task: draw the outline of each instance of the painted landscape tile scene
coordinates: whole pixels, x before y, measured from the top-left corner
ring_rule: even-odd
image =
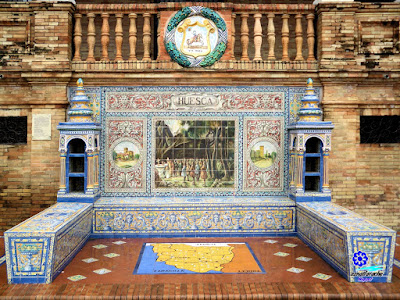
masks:
[[[155,162],[154,173],[155,187],[159,189],[193,189],[197,190],[204,189],[210,190],[227,189],[233,189],[235,186],[235,148],[236,143],[235,138],[236,124],[235,120],[213,120],[207,119],[203,120],[183,119],[164,119],[160,120],[155,120],[154,126],[155,134],[155,152],[154,156]]]

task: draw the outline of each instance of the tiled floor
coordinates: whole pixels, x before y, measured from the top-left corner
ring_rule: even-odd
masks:
[[[355,284],[348,283],[318,256],[296,237],[274,238],[197,238],[175,239],[112,239],[90,240],[52,284],[46,285],[6,285],[6,264],[0,265],[0,299],[34,299],[37,295],[41,299],[66,298],[81,299],[112,299],[127,295],[140,299],[171,299],[175,298],[212,299],[236,299],[253,298],[257,299],[286,297],[296,299],[304,299],[313,297],[359,299],[371,298],[392,299],[400,299],[400,268],[394,267],[393,284],[373,284],[369,283]],[[262,266],[266,270],[266,274],[215,274],[133,275],[143,244],[151,242],[194,242],[198,243],[247,242]],[[312,277],[319,273],[332,276],[325,280]],[[305,270],[298,273],[287,271],[292,267]],[[0,257],[4,252],[3,241],[1,237],[0,242]],[[400,247],[396,246],[396,258],[400,260]],[[295,259],[299,257],[312,258],[308,262]],[[102,274],[93,272],[102,269],[109,270]],[[294,247],[283,246],[288,243],[298,245]],[[277,256],[278,252],[290,254],[285,256]],[[92,247],[97,245],[104,245],[108,247]],[[81,261],[87,259],[96,261],[90,262]],[[400,237],[396,240],[400,246]]]

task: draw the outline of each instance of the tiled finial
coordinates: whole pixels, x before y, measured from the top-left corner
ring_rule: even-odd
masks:
[[[80,77],[77,81],[77,89],[74,97],[70,100],[71,106],[70,110],[68,112],[69,122],[82,123],[93,122],[93,110],[89,107],[90,101],[85,93],[83,85],[83,81]]]
[[[310,77],[307,81],[306,95],[303,98],[301,102],[302,104],[300,109],[298,113],[299,118],[299,122],[321,122],[322,120],[322,111],[319,107],[319,100],[315,93],[315,91],[313,87],[313,81]]]
[[[83,95],[85,94],[84,90],[83,85],[84,84],[82,78],[79,78],[77,81],[77,86],[76,95]]]

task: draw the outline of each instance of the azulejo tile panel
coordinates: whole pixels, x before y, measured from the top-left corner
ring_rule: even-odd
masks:
[[[283,191],[284,173],[284,162],[285,158],[284,151],[284,120],[282,117],[256,118],[258,119],[244,117],[244,165],[243,189],[246,191]]]
[[[11,229],[5,232],[5,241],[7,265],[7,274],[9,283],[50,283],[66,263],[73,257],[89,236],[92,228],[91,223],[92,204],[76,203],[58,203]]]
[[[106,143],[105,164],[106,169],[105,184],[106,191],[133,192],[141,192],[146,191],[146,178],[145,174],[147,157],[146,152],[147,147],[146,142],[146,119],[142,118],[108,117],[106,121]]]
[[[118,201],[112,205],[106,203],[101,198],[100,205],[95,204],[94,213],[94,226],[93,233],[105,235],[115,234],[148,235],[183,234],[187,235],[210,234],[240,234],[244,233],[257,234],[284,232],[294,232],[295,217],[294,210],[294,203],[289,201],[283,203],[278,201],[271,202],[270,206],[265,202],[249,205],[193,203],[184,204],[180,203],[159,205],[155,202],[153,206],[148,206],[141,204],[139,198],[134,202],[128,200],[122,205]]]
[[[345,277],[352,282],[391,282],[394,253],[396,232],[372,221],[365,219],[361,216],[355,213],[337,205],[329,202],[303,202],[297,204],[297,211],[298,221],[297,225],[298,235],[321,255],[325,259]],[[342,244],[338,244],[338,241],[331,237],[335,235],[340,239]]]
[[[171,191],[214,192],[230,190],[237,190],[238,134],[238,118],[226,117],[154,117],[152,127],[152,163],[152,191]]]
[[[101,87],[96,90],[100,98],[102,134],[101,170],[100,174],[101,178],[100,186],[103,196],[188,196],[194,194],[198,196],[206,195],[225,196],[233,195],[238,196],[254,195],[263,196],[285,196],[288,184],[285,174],[288,168],[287,161],[287,139],[285,131],[289,121],[296,113],[291,111],[290,104],[297,99],[305,92],[304,88],[290,87],[228,87],[224,86],[212,87],[164,87]],[[201,166],[207,164],[203,161],[191,163],[200,169],[196,177],[196,189],[186,187],[182,189],[157,187],[155,183],[155,172],[154,168],[157,164],[157,158],[153,151],[157,142],[156,132],[154,120],[168,118],[179,120],[186,118],[192,118],[200,120],[204,118],[238,118],[238,126],[235,133],[238,137],[236,154],[238,158],[233,164],[234,170],[237,174],[237,184],[231,189],[220,190],[203,179],[202,187],[197,187],[201,180]],[[281,178],[279,183],[279,187],[254,189],[246,187],[245,173],[244,148],[243,136],[244,132],[244,117],[265,118],[278,118],[282,120],[280,147],[282,158],[278,163]],[[110,187],[110,177],[106,174],[109,170],[109,165],[105,161],[110,154],[110,145],[106,140],[109,136],[107,128],[107,119],[120,117],[133,120],[144,119],[147,125],[143,150],[147,159],[147,167],[144,174],[134,174],[139,176],[144,175],[143,188],[127,188],[123,182],[126,182],[126,171],[122,174],[119,170],[112,179],[117,185]],[[180,163],[176,162],[177,166],[173,169],[176,175]],[[220,183],[216,182],[215,185],[226,185]]]

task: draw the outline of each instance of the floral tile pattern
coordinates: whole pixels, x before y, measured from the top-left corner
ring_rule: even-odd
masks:
[[[303,272],[304,270],[304,269],[292,267],[292,268],[287,269],[287,271],[294,273],[298,273],[296,274]]]
[[[318,273],[314,275],[311,277],[323,280],[327,280],[332,277],[332,276],[321,273]]]
[[[103,275],[111,272],[111,270],[103,268],[95,270],[93,272],[100,275]]]
[[[89,258],[85,259],[82,259],[82,261],[86,263],[90,263],[98,261],[98,259],[94,258]]]
[[[82,275],[76,275],[74,276],[68,277],[68,279],[75,282],[78,281],[88,278]]]

